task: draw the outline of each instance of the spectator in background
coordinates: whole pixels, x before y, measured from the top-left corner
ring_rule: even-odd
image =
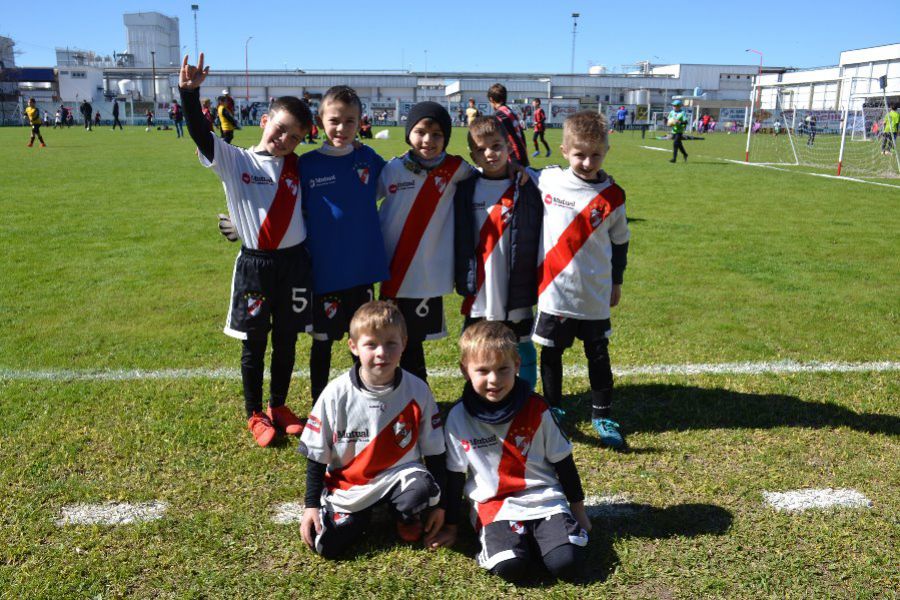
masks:
[[[122,123],[119,118],[119,106],[117,100],[114,99],[113,104],[112,112],[113,118],[113,123],[112,127],[114,131],[117,124],[120,130],[124,129],[123,128]]]
[[[364,114],[361,118],[360,126],[359,131],[359,135],[361,139],[373,139],[372,129],[372,125],[369,116]]]
[[[94,116],[94,124],[95,126],[99,126],[101,121],[101,112],[97,111]]]
[[[615,127],[616,131],[623,132],[625,128],[625,125],[628,112],[624,106],[620,106],[616,113],[616,120]]]
[[[184,137],[183,126],[184,117],[183,112],[177,101],[173,101],[170,107],[169,114],[174,123],[176,131],[177,138]]]
[[[201,111],[203,116],[208,123],[210,132],[214,131],[215,118],[211,111],[211,100],[208,98],[204,98],[202,102],[202,106]]]
[[[92,123],[93,109],[91,104],[84,98],[80,107],[80,111],[83,117],[85,130],[92,131]]]

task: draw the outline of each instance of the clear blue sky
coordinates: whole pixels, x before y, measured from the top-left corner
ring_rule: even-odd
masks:
[[[613,3],[590,1],[445,2],[364,2],[319,0],[294,2],[297,9],[289,13],[280,8],[287,3],[268,1],[199,1],[199,43],[213,69],[244,69],[244,43],[249,36],[249,61],[252,69],[388,69],[533,72],[570,72],[572,12],[579,12],[575,59],[575,72],[586,72],[589,64],[603,64],[615,70],[640,60],[668,63],[758,64],[758,56],[744,52],[748,47],[762,51],[767,65],[808,67],[838,64],[839,51],[900,42],[900,28],[895,20],[892,26],[872,26],[884,11],[878,8],[870,19],[854,14],[845,2],[800,0],[751,10],[755,3],[646,1]],[[71,46],[106,54],[126,49],[126,36],[122,18],[123,12],[155,11],[180,18],[181,44],[194,55],[194,31],[190,1],[144,0],[140,2],[96,0],[87,4],[55,1],[28,3],[6,11],[5,16],[16,15],[15,20],[0,21],[0,34],[12,37],[20,54],[15,58],[19,66],[54,66],[56,46]],[[41,19],[31,18],[30,12],[39,12]]]

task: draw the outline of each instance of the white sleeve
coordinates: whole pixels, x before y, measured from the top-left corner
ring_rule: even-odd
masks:
[[[213,139],[213,161],[209,161],[202,152],[198,151],[198,157],[201,164],[205,167],[210,168],[223,180],[234,169],[234,153],[241,152],[241,149],[225,142],[212,132],[208,132]]]
[[[630,231],[627,222],[624,203],[615,209],[612,214],[608,217],[611,221],[609,229],[609,235],[610,239],[613,244],[623,244],[629,241],[630,237]]]
[[[442,421],[439,409],[429,389],[425,386],[425,391],[422,396],[423,400],[422,415],[419,425],[419,435],[418,444],[423,456],[435,456],[441,454],[445,451],[445,446]]]
[[[573,448],[571,443],[565,436],[552,414],[550,410],[546,410],[542,416],[541,430],[544,438],[544,453],[547,460],[551,463],[556,463],[562,460],[572,453]]]
[[[452,408],[444,427],[444,431],[446,447],[446,467],[448,471],[462,473],[466,473],[468,469],[468,462],[466,454],[461,441],[460,426],[460,421],[454,414],[455,411]]]
[[[330,403],[330,398],[327,387],[315,404],[301,435],[298,451],[309,459],[326,465],[330,464],[333,454],[332,437],[332,430],[327,408]]]

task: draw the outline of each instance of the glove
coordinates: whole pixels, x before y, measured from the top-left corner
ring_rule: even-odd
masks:
[[[218,214],[219,221],[218,226],[220,232],[229,242],[236,242],[239,238],[236,228],[228,215],[222,214]]]

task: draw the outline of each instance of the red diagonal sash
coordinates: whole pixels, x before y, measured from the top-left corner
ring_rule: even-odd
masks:
[[[618,185],[613,184],[606,188],[591,200],[585,207],[570,223],[563,232],[557,242],[546,254],[543,264],[538,267],[539,288],[537,293],[541,295],[558,274],[564,270],[580,249],[610,213],[623,204],[625,199],[624,192]]]
[[[476,254],[477,265],[475,293],[466,297],[462,303],[461,314],[468,315],[476,298],[484,283],[485,277],[485,265],[491,254],[502,238],[508,218],[509,212],[514,205],[516,185],[510,185],[504,192],[499,202],[492,207],[481,229]]]
[[[326,473],[325,478],[326,487],[332,491],[337,488],[347,490],[354,486],[366,484],[385,470],[393,466],[408,452],[416,446],[419,434],[419,424],[422,412],[416,401],[412,399],[398,416],[394,419],[371,440],[366,447],[345,466]]]
[[[390,262],[390,279],[382,283],[381,296],[394,299],[399,291],[417,250],[418,246],[447,186],[463,162],[459,156],[447,156],[443,163],[430,172],[415,199],[407,217]]]
[[[258,248],[262,250],[272,250],[277,249],[289,227],[294,211],[299,192],[298,156],[292,153],[285,156],[274,199],[259,230],[258,239]]]
[[[494,497],[482,503],[477,503],[478,529],[492,522],[501,508],[506,498],[515,493],[525,489],[525,474],[528,451],[535,435],[541,424],[543,412],[547,409],[547,404],[538,396],[532,395],[511,422],[507,435],[503,442],[502,453],[498,468],[498,486]],[[522,448],[527,448],[525,454],[521,453]]]

